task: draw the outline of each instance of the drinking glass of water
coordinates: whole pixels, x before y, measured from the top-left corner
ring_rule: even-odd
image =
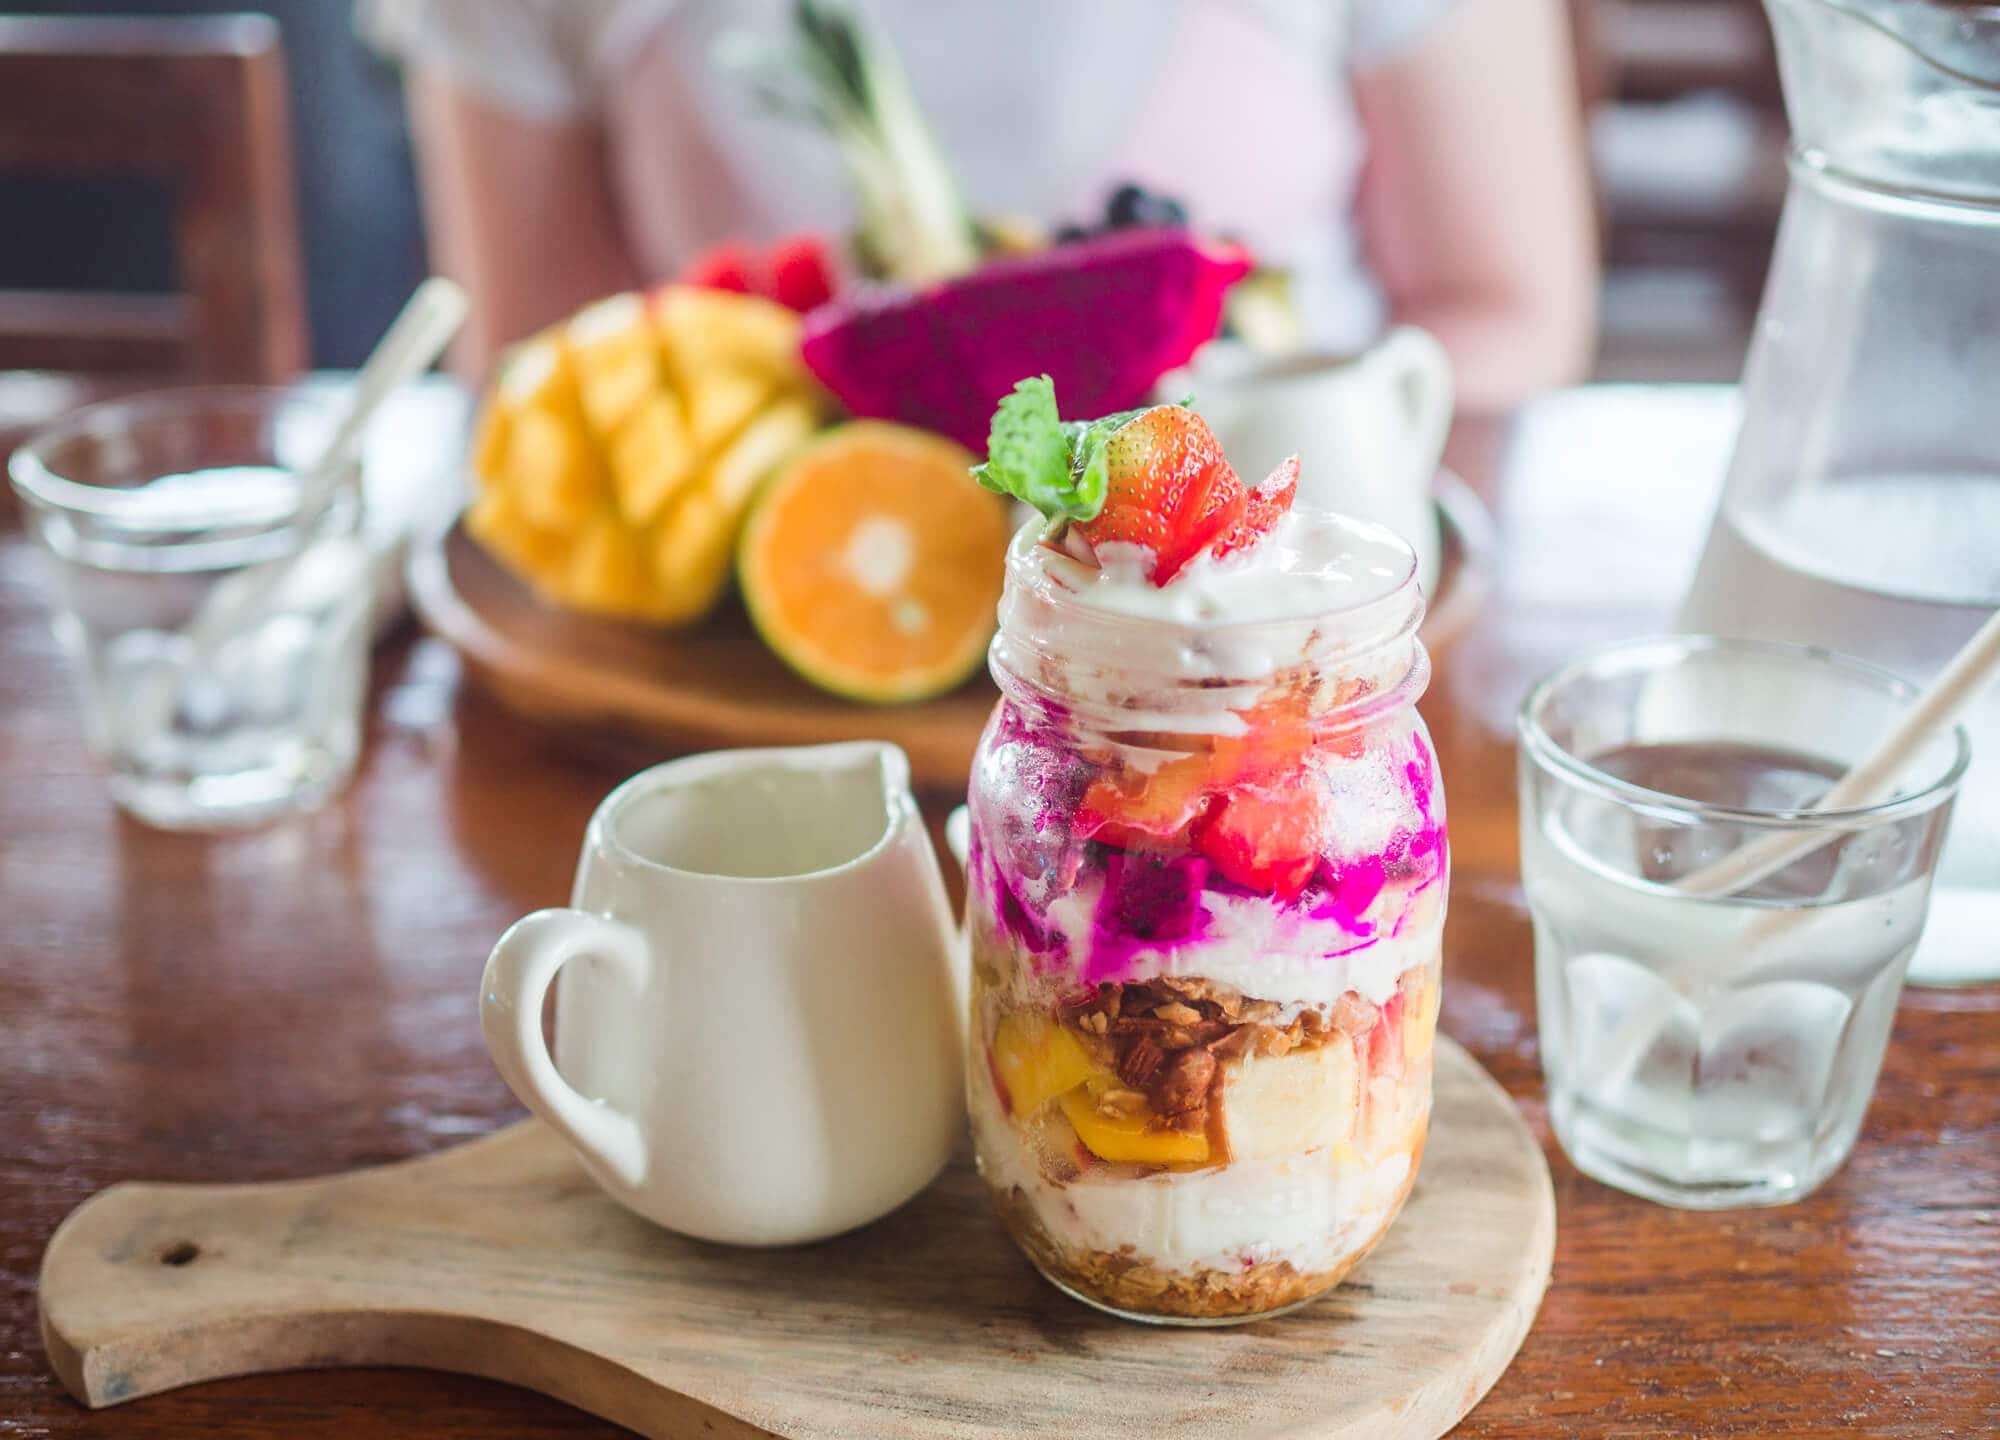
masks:
[[[1866,807],[1813,811],[1817,799],[1901,717],[1917,690],[1888,672],[1823,650],[1760,642],[1681,637],[1629,642],[1585,657],[1539,683],[1519,714],[1522,872],[1534,926],[1541,1054],[1555,1133],[1576,1167],[1603,1182],[1664,1204],[1709,1209],[1789,1203],[1813,1191],[1851,1151],[1881,1065],[1906,967],[1925,924],[1934,870],[1970,748],[1962,728],[1929,743],[1910,763],[1893,798]],[[1781,866],[1718,894],[1708,866],[1756,842],[1781,852]]]
[[[345,483],[308,514],[299,478],[337,422],[336,399],[296,390],[245,387],[168,391],[83,409],[32,439],[10,458],[10,474],[48,567],[57,635],[75,665],[88,747],[106,770],[114,799],[138,818],[171,829],[211,829],[247,824],[314,807],[348,778],[358,754],[369,637],[370,577],[354,484]]]

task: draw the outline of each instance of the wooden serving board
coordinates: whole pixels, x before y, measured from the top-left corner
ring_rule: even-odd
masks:
[[[413,606],[426,626],[454,646],[483,685],[512,710],[603,743],[604,726],[675,753],[743,745],[789,745],[865,739],[889,739],[909,753],[916,782],[925,789],[963,789],[978,739],[998,693],[983,671],[957,691],[926,703],[869,707],[826,694],[793,674],[763,643],[733,599],[705,625],[679,631],[580,615],[546,606],[454,524],[417,542],[409,556],[407,584]],[[1483,604],[1491,568],[1491,521],[1477,494],[1446,472],[1436,488],[1442,540],[1440,581],[1421,634],[1435,658],[1454,640]]]
[[[733,597],[711,620],[688,630],[671,630],[567,612],[545,604],[481,548],[458,523],[412,549],[406,578],[413,607],[425,625],[457,649],[476,679],[509,709],[603,745],[607,725],[628,739],[655,743],[664,754],[748,745],[772,746],[872,739],[892,741],[908,753],[918,786],[963,789],[977,742],[999,692],[982,671],[963,687],[933,701],[897,706],[867,706],[820,691],[792,673],[763,642]]]
[[[1556,1217],[1544,1156],[1505,1093],[1458,1045],[1438,1040],[1434,1122],[1419,1179],[1403,1216],[1351,1281],[1317,1304],[1276,1319],[1223,1330],[1163,1330],[1111,1319],[1063,1297],[1034,1273],[1000,1228],[981,1184],[963,1157],[915,1201],[877,1224],[818,1246],[752,1252],[693,1242],[646,1225],[600,1194],[550,1132],[533,1120],[435,1157],[316,1180],[247,1186],[116,1185],[80,1206],[57,1231],[44,1256],[39,1299],[46,1350],[63,1384],[89,1406],[104,1406],[210,1378],[284,1369],[389,1363],[460,1371],[531,1387],[652,1436],[987,1437],[1058,1433],[1075,1440],[1191,1434],[1432,1439],[1465,1415],[1505,1369],[1528,1330],[1549,1277]]]

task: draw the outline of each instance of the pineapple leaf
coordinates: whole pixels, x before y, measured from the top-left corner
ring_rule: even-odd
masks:
[[[771,113],[818,127],[834,142],[847,169],[859,219],[856,249],[877,263],[890,278],[921,284],[970,271],[979,260],[975,232],[949,169],[925,121],[899,61],[849,10],[828,0],[794,0],[789,38],[781,43],[760,35],[726,34],[716,51],[718,60],[743,75],[750,93]]]

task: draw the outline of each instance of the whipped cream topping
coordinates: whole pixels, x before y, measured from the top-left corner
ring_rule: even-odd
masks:
[[[1251,705],[1275,678],[1308,668],[1331,679],[1368,681],[1380,692],[1420,693],[1429,671],[1414,637],[1424,607],[1412,550],[1388,530],[1340,514],[1307,509],[1290,512],[1258,543],[1226,557],[1197,556],[1163,587],[1146,578],[1148,551],[1122,542],[1104,545],[1093,561],[1043,543],[1039,521],[1018,531],[1008,553],[1008,575],[992,657],[996,677],[1006,689],[1010,674],[1078,706],[1118,711],[1122,724],[1168,732],[1240,734],[1244,722],[1233,711]]]
[[[1080,604],[1106,613],[1183,625],[1244,624],[1311,619],[1370,605],[1393,595],[1412,580],[1416,562],[1412,549],[1387,529],[1333,512],[1306,508],[1289,511],[1260,542],[1219,559],[1203,551],[1162,587],[1150,581],[1151,553],[1141,546],[1114,542],[1097,548],[1095,565],[1047,545],[1033,544],[1027,558]]]

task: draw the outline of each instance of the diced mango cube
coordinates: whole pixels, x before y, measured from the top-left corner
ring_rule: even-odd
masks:
[[[1010,1113],[1017,1117],[1028,1117],[1065,1092],[1082,1085],[1097,1069],[1081,1043],[1067,1028],[1045,1017],[1026,1014],[1010,1014],[999,1021],[993,1042],[994,1063],[1005,1089]]]
[[[636,527],[649,524],[693,474],[696,455],[690,443],[679,399],[669,392],[660,392],[648,397],[609,441],[609,463],[621,513]]]
[[[517,496],[524,515],[536,526],[561,534],[577,530],[597,511],[604,496],[604,481],[585,434],[552,411],[537,407],[516,412],[512,420],[505,460],[494,476]]]
[[[1085,1146],[1094,1154],[1105,1161],[1150,1164],[1202,1164],[1208,1162],[1210,1149],[1207,1135],[1160,1128],[1149,1109],[1142,1108],[1131,1114],[1108,1114],[1099,1107],[1098,1098],[1088,1083],[1062,1094],[1059,1104]]]
[[[562,590],[563,598],[580,608],[615,614],[645,614],[656,604],[639,537],[621,524],[613,514],[606,512],[579,538],[568,559]]]
[[[684,386],[714,368],[746,369],[767,375],[779,383],[795,383],[804,375],[800,358],[801,322],[797,313],[772,301],[700,287],[668,284],[652,293],[650,310],[655,329],[666,350],[669,364]]]
[[[634,414],[645,399],[663,388],[664,378],[657,337],[647,320],[642,297],[630,292],[603,300],[584,309],[568,322],[565,334],[583,408],[593,425],[603,431],[613,431]]]
[[[731,514],[741,513],[761,481],[784,459],[811,436],[817,424],[816,410],[809,400],[795,396],[774,402],[713,458],[697,484]]]
[[[515,498],[507,491],[488,488],[475,499],[466,514],[466,527],[474,537],[518,572],[529,577],[544,575],[560,563],[566,543],[563,537],[537,528],[523,515]]]
[[[510,347],[501,360],[496,385],[496,401],[501,406],[515,409],[534,406],[580,413],[574,374],[559,328],[551,328]]]
[[[770,376],[733,368],[715,367],[687,377],[684,393],[689,432],[695,448],[704,453],[714,450],[740,430],[771,396],[775,386]]]
[[[684,494],[665,520],[652,547],[653,567],[659,583],[660,602],[654,617],[673,624],[696,619],[707,613],[726,588],[737,522],[708,496],[696,491]]]

